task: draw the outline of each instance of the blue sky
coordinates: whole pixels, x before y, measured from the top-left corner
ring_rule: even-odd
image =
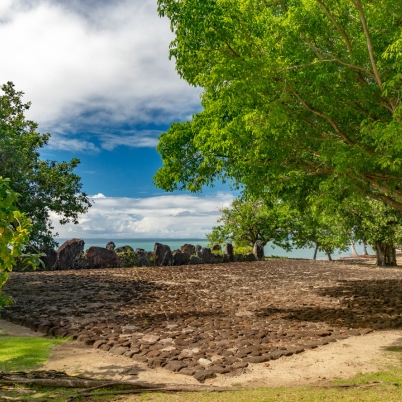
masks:
[[[219,215],[218,208],[229,204],[233,196],[228,187],[217,183],[216,187],[196,196],[183,193],[166,194],[152,184],[152,178],[162,161],[156,151],[157,137],[175,121],[184,121],[200,110],[199,99],[200,89],[191,87],[176,74],[173,61],[168,60],[169,42],[173,39],[168,20],[158,18],[156,0],[68,0],[0,0],[0,33],[3,57],[0,69],[0,82],[13,81],[17,89],[25,92],[25,100],[33,101],[28,117],[39,123],[39,131],[52,133],[49,145],[40,153],[44,159],[67,160],[77,156],[82,162],[76,172],[82,177],[83,189],[95,199],[94,207],[82,218],[79,226],[69,225],[62,227],[54,219],[55,229],[62,237],[200,237],[214,225]]]

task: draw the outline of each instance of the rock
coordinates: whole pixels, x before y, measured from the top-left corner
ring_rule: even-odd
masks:
[[[232,364],[232,367],[236,369],[239,369],[248,367],[248,363],[246,362],[236,362]]]
[[[200,358],[199,360],[198,358],[198,363],[203,366],[206,367],[210,366],[212,363],[213,362],[209,360],[204,358]]]
[[[115,243],[112,241],[108,242],[106,245],[106,249],[109,250],[114,251],[115,249]]]
[[[183,363],[179,361],[171,360],[173,361],[169,361],[164,367],[166,369],[173,372],[178,372],[182,369],[186,367],[187,366]]]
[[[222,248],[219,244],[215,244],[212,248],[212,251],[221,251],[222,249]]]
[[[85,243],[83,239],[74,238],[62,244],[57,251],[57,260],[58,266],[60,270],[77,269],[84,250]]]
[[[252,253],[247,253],[244,259],[244,261],[248,262],[252,262],[257,260],[255,255]]]
[[[258,240],[257,240],[254,245],[253,250],[254,256],[255,256],[257,261],[262,261],[264,258],[264,246],[262,242]]]
[[[179,371],[179,374],[185,375],[192,376],[196,373],[196,370],[192,368],[184,368]]]
[[[278,359],[284,355],[283,351],[274,351],[276,352],[269,353],[270,359],[270,360],[274,360]]]
[[[191,244],[183,244],[185,245],[181,246],[181,249],[180,249],[182,253],[187,253],[191,255],[194,255],[195,253],[195,246]]]
[[[124,245],[126,246],[119,247],[114,250],[117,253],[121,253],[129,251],[132,253],[134,253],[134,249],[130,246],[128,245]]]
[[[346,331],[347,335],[352,336],[360,336],[361,334],[358,330],[354,329],[349,329],[351,330]]]
[[[132,356],[132,360],[134,360],[138,362],[142,362],[145,363],[149,360],[148,359],[146,356],[135,354],[137,355]]]
[[[207,264],[211,263],[212,256],[211,249],[206,247],[203,247],[200,251],[196,252],[197,257],[201,259],[202,263]]]
[[[196,264],[202,264],[202,260],[198,257],[194,255],[191,255],[189,263],[193,265]]]
[[[197,244],[195,247],[195,253],[196,253],[202,250],[202,246],[201,246]]]
[[[113,346],[109,351],[109,353],[116,355],[122,355],[129,351],[128,350],[126,347],[118,346]]]
[[[142,337],[142,341],[147,343],[152,344],[156,343],[160,338],[159,336],[150,334],[148,334]]]
[[[209,370],[215,372],[213,373],[221,374],[225,374],[230,372],[230,369],[227,368],[222,366],[216,365],[212,365],[207,369]]]
[[[236,262],[241,262],[245,261],[245,256],[242,254],[235,254],[233,257],[233,261]]]
[[[169,246],[158,243],[155,243],[154,250],[154,265],[157,266],[168,266],[172,265],[172,254]]]
[[[47,255],[40,257],[43,262],[45,266],[45,270],[49,271],[56,270],[57,268],[57,259],[58,255],[56,251],[52,249],[46,249],[41,252]],[[37,268],[37,270],[42,270],[43,268],[40,264]]]
[[[175,266],[188,265],[191,257],[189,253],[185,252],[179,252],[181,251],[177,252],[173,255],[172,263],[174,267]]]
[[[216,264],[216,263],[220,263],[224,262],[224,256],[219,254],[215,254],[213,253],[211,257],[211,263]]]
[[[232,244],[227,242],[225,246],[224,254],[227,259],[228,259],[228,262],[232,262],[234,261],[233,246]]]
[[[147,253],[146,252],[144,249],[140,248],[136,248],[135,251],[135,253],[139,255],[143,255]]]
[[[243,362],[252,363],[259,363],[266,362],[272,359],[270,355],[263,355],[261,356],[250,356],[243,359]]]
[[[362,335],[366,335],[374,331],[370,328],[366,328],[361,330],[360,329],[360,334]]]
[[[195,352],[193,350],[189,349],[183,349],[178,357],[178,360],[182,360],[186,358],[190,358],[194,356]]]
[[[91,246],[85,253],[79,265],[82,268],[108,268],[117,267],[119,262],[117,254],[113,251],[101,247]]]
[[[148,360],[147,364],[150,368],[151,367],[155,368],[165,366],[163,365],[167,362],[163,359],[159,358],[152,358]]]
[[[197,371],[193,376],[195,379],[202,383],[203,382],[207,379],[214,378],[216,377],[216,375],[213,371],[209,370],[199,370],[201,371]]]
[[[95,349],[99,348],[103,345],[107,343],[106,342],[105,340],[98,340],[94,342],[93,347]]]

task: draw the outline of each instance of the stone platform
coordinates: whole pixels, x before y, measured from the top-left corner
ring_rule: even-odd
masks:
[[[4,288],[4,293],[15,297],[16,305],[4,308],[1,317],[50,336],[72,337],[91,347],[99,348],[117,355],[124,355],[153,367],[163,367],[168,370],[194,376],[200,381],[218,374],[233,373],[247,367],[248,363],[261,363],[298,353],[352,336],[363,335],[376,329],[402,328],[402,269],[378,269],[372,265],[302,260],[269,260],[271,261],[209,265],[196,265],[176,267],[94,269],[82,271],[65,271],[12,273],[11,278]]]

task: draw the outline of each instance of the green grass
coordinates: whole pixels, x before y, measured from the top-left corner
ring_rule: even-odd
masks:
[[[48,358],[51,348],[64,341],[61,339],[51,339],[28,337],[18,337],[0,336],[0,371],[4,372],[26,370],[32,369],[46,362]]]

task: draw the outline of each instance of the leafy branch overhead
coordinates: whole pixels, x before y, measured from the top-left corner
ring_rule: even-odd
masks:
[[[235,185],[244,185],[250,193],[262,197],[267,190],[291,192],[307,184],[313,187],[337,186],[386,203],[402,212],[402,109],[400,95],[402,80],[402,3],[398,0],[352,0],[340,2],[336,0],[274,1],[236,0],[158,0],[159,14],[169,18],[175,37],[171,44],[170,54],[176,61],[177,71],[189,83],[203,88],[202,99],[203,110],[187,122],[173,124],[167,132],[161,135],[158,148],[164,163],[154,178],[156,185],[167,190],[184,189],[197,191],[219,179],[232,181]]]
[[[26,249],[26,245],[29,239],[30,230],[32,229],[32,222],[22,213],[15,206],[18,195],[10,189],[9,180],[5,179],[0,176],[0,310],[3,306],[11,303],[12,299],[6,296],[2,292],[2,288],[9,278],[8,272],[11,272],[14,266],[22,259],[23,265],[34,267],[39,264],[39,255],[30,255],[24,254]]]

